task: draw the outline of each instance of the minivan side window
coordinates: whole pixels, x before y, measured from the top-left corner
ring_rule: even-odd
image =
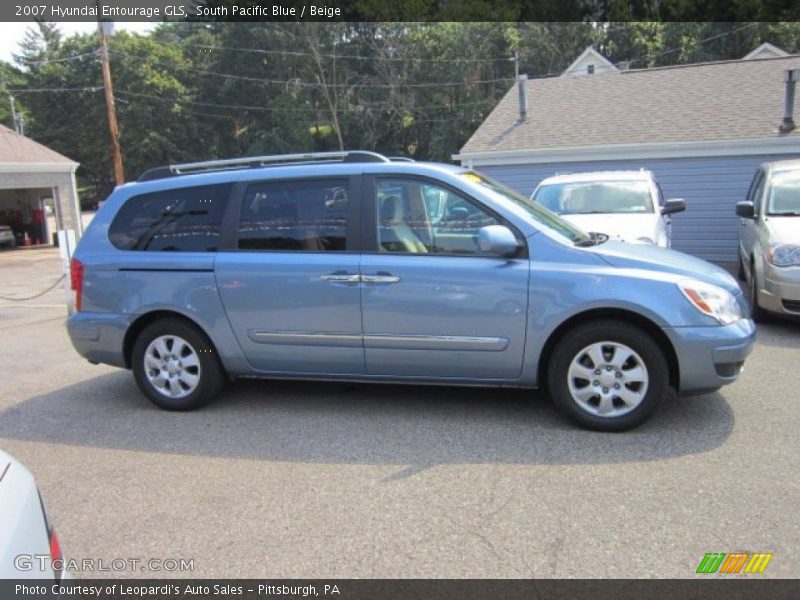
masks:
[[[109,239],[114,246],[123,250],[188,252],[216,252],[219,242],[222,218],[231,189],[231,184],[179,188],[134,196],[126,201],[115,217],[109,228]]]
[[[243,201],[238,228],[238,246],[239,250],[264,251],[346,251],[349,198],[349,183],[347,179],[320,180],[284,182],[262,182],[248,186]]]
[[[378,179],[376,187],[377,243],[379,252],[394,253],[462,255],[485,255],[478,246],[478,232],[482,227],[499,224],[498,219],[462,196],[446,188],[426,181],[410,179]]]

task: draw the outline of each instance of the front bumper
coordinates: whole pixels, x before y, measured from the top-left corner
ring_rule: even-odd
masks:
[[[800,317],[800,266],[784,267],[777,267],[766,263],[763,281],[758,297],[759,305],[766,310],[779,314],[790,316]]]
[[[677,357],[680,375],[678,393],[688,394],[717,389],[736,380],[741,373],[745,358],[749,355],[755,342],[756,330],[753,321],[749,319],[743,319],[726,326],[664,328],[664,331],[671,341]]]
[[[125,368],[125,362],[123,349],[125,334],[135,316],[85,312],[79,312],[71,315],[67,320],[66,326],[71,341],[76,351],[88,360],[97,363],[103,363]]]

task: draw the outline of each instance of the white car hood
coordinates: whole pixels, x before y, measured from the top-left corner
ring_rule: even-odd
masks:
[[[587,232],[594,232],[607,234],[612,239],[623,241],[634,242],[639,238],[646,237],[657,243],[657,225],[660,215],[653,213],[639,214],[605,213],[603,214],[582,214],[560,215],[565,219]]]
[[[800,217],[796,216],[768,216],[766,220],[767,225],[770,232],[770,242],[776,244],[793,244],[800,245]]]

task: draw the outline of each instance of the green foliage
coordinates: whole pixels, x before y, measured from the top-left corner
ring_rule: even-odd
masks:
[[[108,41],[126,175],[130,180],[152,165],[254,154],[360,148],[430,160],[449,161],[513,84],[515,49],[520,52],[520,72],[532,77],[557,76],[590,44],[614,62],[631,61],[632,69],[740,57],[766,40],[793,53],[800,52],[800,23],[728,23],[647,21],[670,10],[687,10],[682,0],[585,2],[582,11],[595,6],[597,14],[617,15],[622,22],[511,22],[535,10],[570,12],[570,3],[531,8],[531,3],[506,3],[500,16],[489,1],[449,2],[406,0],[391,3],[362,0],[353,3],[354,9],[373,18],[423,18],[427,15],[485,16],[489,22],[358,22],[302,23],[289,22],[163,23],[146,36],[119,32]],[[0,122],[11,126],[8,94],[14,93],[19,111],[27,120],[27,134],[80,163],[81,185],[102,198],[112,187],[107,117],[96,34],[62,36],[56,25],[40,23],[30,29],[15,56],[15,65],[0,62]],[[730,9],[747,17],[758,5],[743,0]],[[225,5],[229,0],[218,0],[207,5]],[[632,15],[644,20],[629,23]]]

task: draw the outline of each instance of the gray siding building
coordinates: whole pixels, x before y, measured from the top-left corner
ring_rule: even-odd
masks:
[[[735,262],[739,222],[734,212],[736,202],[744,199],[755,168],[764,162],[800,156],[800,129],[782,133],[778,128],[783,118],[787,70],[800,68],[800,55],[649,69],[618,71],[523,81],[528,111],[522,119],[517,86],[511,89],[454,158],[503,182],[527,196],[543,178],[554,174],[604,170],[632,170],[643,168],[653,171],[667,198],[684,198],[688,210],[673,217],[673,248],[713,261]]]

